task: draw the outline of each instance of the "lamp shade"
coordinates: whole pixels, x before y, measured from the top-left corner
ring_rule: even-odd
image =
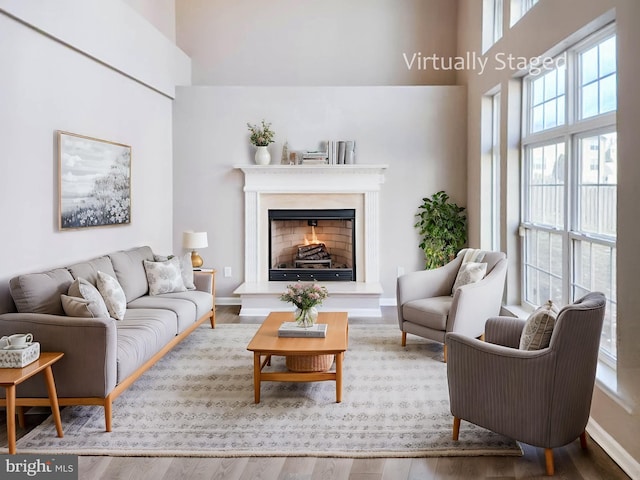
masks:
[[[183,245],[185,249],[191,249],[206,248],[208,245],[207,232],[194,232],[188,231],[183,233]]]

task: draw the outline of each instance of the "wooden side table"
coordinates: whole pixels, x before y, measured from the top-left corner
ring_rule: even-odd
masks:
[[[211,293],[213,297],[212,314],[210,320],[212,328],[215,328],[216,320],[215,315],[216,317],[215,293],[215,279],[216,269],[202,268],[194,268],[194,274],[200,273],[201,274],[211,274]]]
[[[6,406],[8,444],[9,454],[16,454],[16,427],[15,423],[16,405],[16,386],[21,383],[40,372],[44,371],[48,394],[57,432],[57,437],[63,438],[63,433],[56,389],[51,366],[56,362],[63,357],[64,353],[54,352],[44,352],[40,354],[39,359],[22,368],[0,368],[0,386],[4,387],[6,392],[6,400],[0,400],[0,406]]]

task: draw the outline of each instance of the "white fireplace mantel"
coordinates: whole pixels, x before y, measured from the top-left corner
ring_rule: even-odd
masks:
[[[309,208],[311,199],[315,208],[336,208],[336,203],[347,208],[356,208],[357,276],[355,282],[326,282],[331,296],[323,305],[330,309],[331,300],[340,295],[348,295],[354,311],[370,315],[379,314],[379,296],[382,292],[379,280],[379,211],[379,195],[387,165],[357,165],[269,165],[265,166],[251,165],[238,165],[233,168],[243,171],[245,178],[245,282],[234,292],[241,296],[242,304],[241,315],[264,314],[265,310],[258,312],[251,302],[254,295],[281,290],[281,286],[268,281],[268,242],[267,213],[269,206],[297,204],[302,208]],[[358,305],[357,292],[363,292],[362,304]],[[375,309],[371,303],[372,295],[377,296]],[[260,302],[267,307],[265,298],[260,298]]]

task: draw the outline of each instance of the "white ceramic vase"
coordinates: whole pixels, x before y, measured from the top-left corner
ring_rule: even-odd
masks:
[[[268,165],[271,161],[271,156],[268,150],[268,146],[257,146],[255,157],[255,163],[258,165]]]

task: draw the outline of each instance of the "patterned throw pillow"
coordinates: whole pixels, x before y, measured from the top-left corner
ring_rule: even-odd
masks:
[[[123,320],[126,312],[126,296],[121,286],[115,278],[103,272],[98,271],[97,278],[97,287],[104,300],[111,317],[117,320]]]
[[[149,285],[149,295],[158,295],[166,293],[179,292],[186,290],[182,277],[180,261],[177,257],[171,257],[169,260],[157,262],[143,261]]]
[[[532,313],[527,320],[523,329],[520,340],[519,349],[524,350],[540,350],[548,347],[550,342],[551,337],[557,316],[559,312],[557,307],[549,300],[546,304],[541,306]]]
[[[486,273],[487,265],[486,263],[468,262],[461,265],[452,289],[452,295],[454,295],[461,286],[473,283],[476,283],[483,279]]]
[[[195,290],[193,266],[191,260],[191,254],[189,252],[180,257],[180,264],[182,279],[186,290]],[[164,256],[158,255],[154,255],[154,260],[157,262],[161,262],[166,261],[175,257],[174,255]]]
[[[73,306],[71,300],[66,300],[62,296],[61,298],[65,312],[69,316],[87,316],[95,318],[106,318],[110,317],[108,309],[103,298],[97,288],[84,278],[78,277],[70,286],[67,293],[68,297],[85,300],[89,303],[86,306],[91,315],[80,315],[70,314],[67,310],[68,307],[71,311]],[[73,308],[73,311],[77,312],[77,308]],[[68,304],[65,307],[65,300]]]

